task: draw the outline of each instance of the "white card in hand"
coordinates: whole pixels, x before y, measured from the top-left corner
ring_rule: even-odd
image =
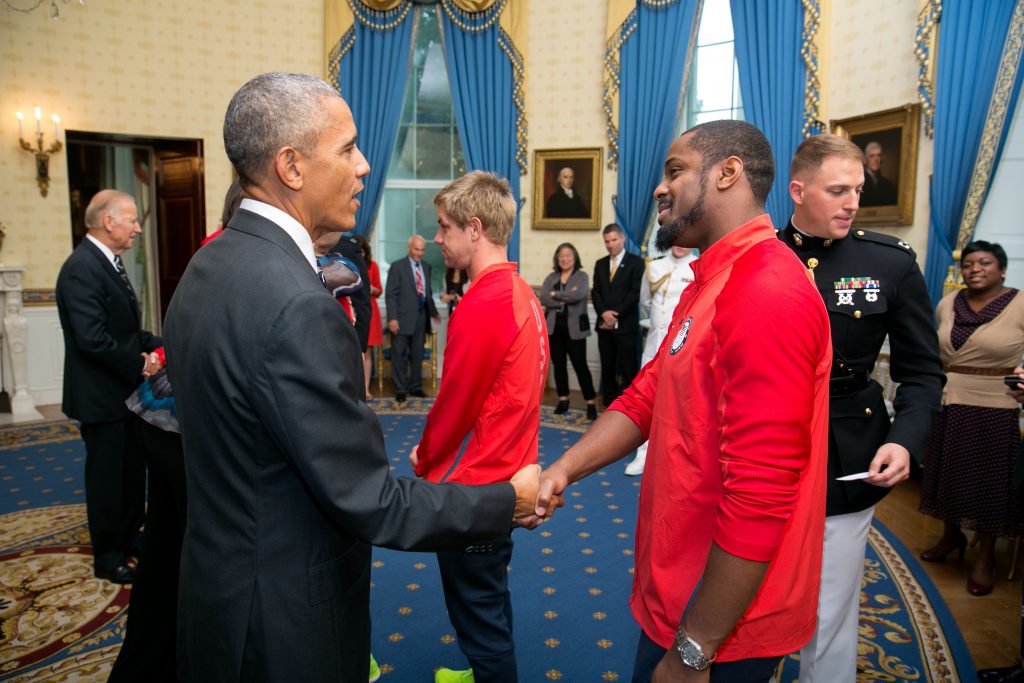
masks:
[[[858,473],[844,476],[836,478],[837,481],[852,481],[865,479],[873,475],[869,472],[865,471],[865,472]]]

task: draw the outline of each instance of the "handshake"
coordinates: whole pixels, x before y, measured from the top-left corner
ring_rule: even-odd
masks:
[[[564,505],[564,492],[569,483],[568,476],[561,471],[557,463],[543,472],[538,464],[527,465],[518,471],[510,481],[515,490],[516,499],[512,522],[516,526],[533,530],[551,516],[556,509]],[[409,452],[409,460],[414,473],[418,473],[419,458],[417,445]]]
[[[542,472],[540,465],[532,464],[521,469],[512,478],[510,482],[515,489],[516,501],[513,517],[513,525],[530,529],[534,529],[551,516],[556,509],[564,505],[564,491],[568,484],[568,478],[553,471],[554,467]]]

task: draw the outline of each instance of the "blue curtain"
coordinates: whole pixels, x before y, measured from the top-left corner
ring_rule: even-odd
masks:
[[[930,215],[925,277],[933,304],[940,299],[960,227],[991,100],[999,71],[1005,38],[1019,0],[944,0],[939,34],[934,129],[934,168],[930,189]],[[1011,90],[1006,123],[1010,121],[1019,90],[1022,70],[1018,65],[1015,84]],[[1005,124],[996,139],[987,142],[996,145],[996,164],[1009,126]]]
[[[518,206],[520,202],[520,166],[517,157],[517,121],[519,114],[514,97],[515,80],[513,64],[514,48],[498,24],[497,17],[504,3],[495,3],[490,10],[476,15],[459,15],[460,23],[472,30],[466,30],[455,24],[448,15],[448,11],[458,11],[445,4],[439,12],[446,61],[460,141],[468,170],[481,170],[491,172],[508,180]],[[508,244],[509,261],[519,261],[519,219],[517,210],[515,226]]]
[[[353,35],[343,37],[340,44],[346,44],[354,38],[354,42],[339,61],[337,87],[351,108],[358,133],[358,146],[368,161],[371,168],[370,174],[364,178],[365,187],[360,196],[362,206],[357,215],[356,234],[368,235],[375,221],[397,133],[409,64],[415,12],[409,11],[401,22],[385,31],[363,25],[357,16],[352,29]]]
[[[653,192],[662,177],[665,154],[672,141],[679,106],[689,41],[695,20],[697,0],[681,0],[659,7],[649,7],[643,0],[638,0],[636,10],[626,22],[635,21],[635,28],[620,48],[620,69],[618,161],[617,194],[615,204],[616,221],[624,228],[627,236],[627,249],[638,254],[652,215]]]
[[[776,177],[766,203],[766,209],[777,229],[786,226],[792,212],[788,193],[789,161],[803,137],[801,131],[804,112],[805,68],[800,52],[802,43],[803,9],[800,0],[730,0],[734,31],[739,81],[745,119],[762,130],[771,145],[775,159]]]

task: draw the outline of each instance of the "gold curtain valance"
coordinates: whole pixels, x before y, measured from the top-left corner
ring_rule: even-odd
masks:
[[[491,8],[495,3],[501,0],[451,0],[458,8],[466,12],[472,13],[485,11]]]

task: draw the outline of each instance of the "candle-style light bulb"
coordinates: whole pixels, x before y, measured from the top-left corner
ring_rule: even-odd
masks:
[[[60,128],[60,123],[61,119],[58,115],[54,113],[51,118],[52,118],[54,125],[54,129],[55,141],[59,140]]]
[[[18,121],[19,131],[19,139],[23,139],[23,113],[19,111],[15,114]]]
[[[37,134],[41,134],[41,108],[37,106],[34,109],[34,115],[36,122]]]

